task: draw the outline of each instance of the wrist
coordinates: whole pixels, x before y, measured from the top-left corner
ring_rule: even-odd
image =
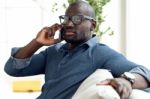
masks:
[[[135,77],[132,73],[128,72],[126,72],[122,74],[121,77],[125,79],[131,83],[131,85],[132,87],[135,82]]]
[[[33,39],[32,41],[34,45],[38,48],[42,47],[44,45],[36,40],[38,39]]]

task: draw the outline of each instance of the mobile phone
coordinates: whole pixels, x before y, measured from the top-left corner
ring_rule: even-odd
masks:
[[[61,28],[59,35],[60,39],[63,40],[64,28]]]

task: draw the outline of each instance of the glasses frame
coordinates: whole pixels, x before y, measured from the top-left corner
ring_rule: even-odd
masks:
[[[73,24],[77,25],[81,24],[85,19],[88,20],[93,20],[94,22],[94,18],[90,17],[91,16],[81,15],[77,15],[71,16],[65,15],[61,15],[60,17],[59,15],[60,23],[66,25],[70,20]],[[81,22],[77,23],[74,22],[72,18],[76,16],[80,16],[81,20]],[[66,19],[63,17],[67,17],[68,18],[66,23],[65,21],[65,23],[60,20],[62,19]]]

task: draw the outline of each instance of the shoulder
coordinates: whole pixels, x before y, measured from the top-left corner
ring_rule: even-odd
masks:
[[[122,54],[118,52],[106,45],[101,43],[97,43],[93,48],[92,51],[93,49],[92,53],[93,51],[93,57],[97,57],[108,58],[114,56],[112,57],[116,56],[114,57],[119,56],[124,56]]]
[[[101,43],[97,43],[94,47],[93,50],[96,52],[100,52],[108,54],[113,53],[118,53],[118,54],[120,53],[116,51],[110,47],[106,45]]]

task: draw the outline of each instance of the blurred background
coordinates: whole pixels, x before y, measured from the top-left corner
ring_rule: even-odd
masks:
[[[0,61],[0,67],[1,65],[0,74],[0,99],[11,99],[9,98],[18,99],[35,99],[41,92],[13,92],[12,85],[13,82],[19,80],[39,80],[44,84],[43,75],[22,78],[22,77],[17,78],[15,77],[11,77],[6,74],[3,69],[5,63],[10,56],[10,52],[12,47],[20,47],[25,45],[33,39],[40,30],[42,28],[45,26],[49,26],[55,23],[59,23],[58,15],[64,15],[64,9],[61,4],[67,2],[67,0],[0,0],[0,56],[1,54]],[[110,2],[104,6],[103,13],[105,17],[105,21],[101,28],[102,30],[109,26],[115,33],[111,36],[106,34],[102,36],[100,42],[108,45],[112,48],[118,51],[123,54],[132,61],[150,68],[150,44],[149,46],[150,38],[149,40],[150,34],[150,28],[149,30],[150,22],[150,12],[149,14],[150,5],[149,7],[150,1],[148,0],[110,0]],[[53,5],[56,1],[57,3],[58,11],[52,12]]]

